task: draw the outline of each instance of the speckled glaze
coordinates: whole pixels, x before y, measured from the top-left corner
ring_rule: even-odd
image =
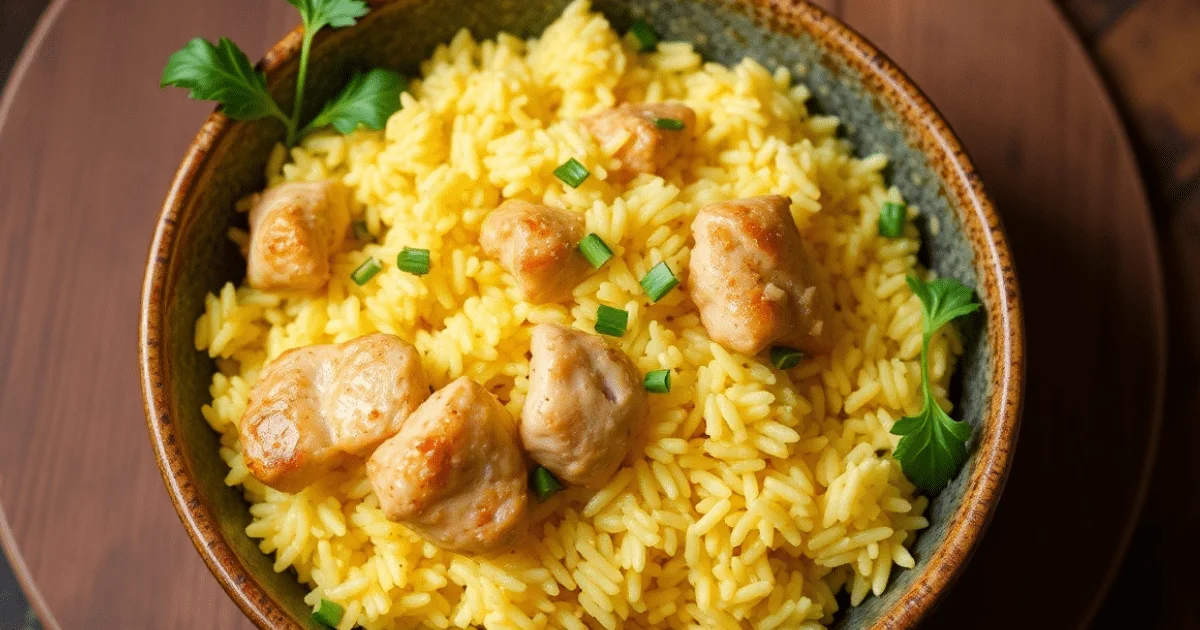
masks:
[[[841,117],[845,133],[861,156],[883,151],[891,157],[889,181],[922,210],[923,263],[974,288],[984,305],[983,314],[967,319],[955,414],[975,427],[967,466],[932,503],[929,529],[921,534],[913,551],[915,569],[895,572],[886,594],[838,616],[838,628],[907,628],[915,626],[959,573],[982,536],[1000,498],[1017,439],[1024,366],[1020,303],[1009,250],[999,220],[964,150],[939,113],[905,75],[860,36],[820,10],[797,0],[595,0],[594,5],[620,30],[638,18],[648,20],[665,39],[691,41],[705,58],[732,65],[747,55],[772,68],[783,66],[811,87],[816,109]],[[282,128],[272,121],[234,122],[215,112],[201,129],[183,161],[164,205],[147,261],[140,326],[140,364],[148,428],[166,486],[195,546],[222,585],[255,624],[264,628],[316,628],[302,599],[306,590],[291,573],[275,574],[270,561],[244,533],[250,517],[239,491],[223,485],[227,469],[217,453],[218,441],[200,414],[215,365],[192,345],[194,320],[203,312],[203,295],[245,274],[241,256],[225,236],[238,198],[263,186],[263,168],[272,145],[282,137]],[[373,11],[353,28],[321,34],[316,44],[310,74],[311,104],[326,101],[354,68],[386,65],[413,74],[420,60],[464,26],[483,39],[504,31],[524,36],[536,35],[560,13],[569,0],[372,0]],[[294,31],[269,51],[262,62],[272,89],[287,106],[293,86],[300,33]]]

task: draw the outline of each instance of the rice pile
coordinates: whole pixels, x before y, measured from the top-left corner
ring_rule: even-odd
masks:
[[[916,270],[917,232],[911,225],[903,239],[882,239],[876,229],[880,203],[901,198],[881,178],[885,155],[858,159],[836,134],[837,118],[808,114],[805,87],[748,59],[733,68],[703,62],[687,43],[663,43],[655,53],[639,54],[580,0],[536,41],[505,36],[480,43],[465,31],[434,52],[384,131],[313,135],[288,153],[278,146],[267,169],[270,182],[338,178],[355,190],[360,216],[379,237],[377,243],[338,254],[330,286],[314,295],[278,295],[230,285],[210,297],[196,328],[196,347],[218,359],[205,418],[221,435],[228,485],[242,487],[254,519],[246,530],[282,571],[292,568],[310,588],[310,605],[326,597],[347,609],[340,628],[647,628],[651,627],[818,628],[831,622],[844,589],[853,605],[884,590],[895,567],[913,567],[910,547],[927,507],[890,455],[898,439],[887,432],[896,419],[919,411],[920,307],[903,278]],[[607,488],[595,493],[571,488],[533,510],[529,538],[507,556],[483,558],[444,552],[383,517],[361,466],[339,472],[296,495],[275,492],[249,476],[236,434],[250,388],[265,363],[291,347],[348,340],[378,330],[413,342],[435,387],[464,374],[488,387],[518,418],[526,392],[531,324],[553,321],[592,331],[599,303],[628,310],[629,330],[618,342],[642,370],[673,369],[672,392],[651,397],[643,437]],[[833,283],[839,306],[836,349],[781,373],[762,359],[729,352],[708,338],[686,291],[691,218],[711,202],[771,193],[788,195],[810,254]],[[617,257],[576,289],[572,304],[535,306],[522,301],[510,276],[480,254],[477,229],[487,213],[509,197],[581,211],[588,227],[613,247]],[[696,143],[666,172],[614,187],[604,170],[621,139],[597,145],[575,121],[588,113],[623,102],[681,100],[697,112]],[[960,343],[950,328],[931,343],[931,379],[941,405]],[[684,283],[658,304],[651,305],[637,281],[659,261],[667,261]],[[405,245],[432,251],[432,271],[422,278],[398,271],[392,262]],[[573,156],[593,172],[578,190],[562,185],[551,170]],[[371,254],[386,263],[385,270],[361,288],[349,276]]]

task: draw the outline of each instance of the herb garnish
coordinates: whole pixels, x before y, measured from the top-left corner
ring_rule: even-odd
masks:
[[[379,260],[372,256],[368,258],[357,268],[352,272],[351,277],[354,282],[359,286],[363,286],[379,273],[383,269],[382,264]]]
[[[430,268],[430,251],[427,249],[421,249],[404,247],[397,257],[397,267],[401,270],[414,275],[424,275],[428,273]]]
[[[954,421],[937,404],[930,389],[928,369],[928,349],[930,340],[936,331],[956,318],[973,312],[981,306],[974,300],[971,290],[953,279],[945,278],[925,283],[910,275],[906,281],[922,304],[923,334],[920,361],[924,401],[922,410],[918,415],[902,418],[893,425],[890,433],[902,436],[894,452],[906,476],[923,490],[932,493],[939,492],[966,461],[966,442],[971,434],[971,426],[965,422]]]
[[[609,260],[614,256],[613,252],[608,246],[599,236],[594,233],[589,233],[584,239],[580,241],[578,248],[583,255],[595,269],[599,269]]]
[[[161,86],[173,85],[191,90],[190,98],[221,102],[224,113],[232,118],[241,120],[274,117],[288,125],[289,117],[280,109],[267,90],[265,74],[253,68],[245,54],[231,40],[221,37],[216,46],[201,38],[192,39],[180,50],[171,55],[161,80]]]
[[[639,52],[648,52],[655,49],[659,42],[659,36],[650,24],[643,20],[637,20],[631,26],[628,32],[633,38],[636,44],[636,47]]]
[[[648,391],[654,393],[669,393],[671,386],[671,372],[669,369],[653,370],[645,374],[644,379],[644,388]]]
[[[582,165],[579,161],[572,157],[553,171],[553,174],[564,183],[573,188],[578,188],[589,177],[590,173],[586,167]]]
[[[318,115],[307,126],[300,126],[310,50],[314,36],[323,27],[341,28],[352,25],[369,10],[363,0],[286,0],[300,12],[304,27],[293,110],[290,116],[281,109],[268,91],[264,72],[253,67],[245,53],[227,38],[220,38],[215,45],[201,38],[194,38],[170,57],[159,85],[187,88],[191,99],[217,101],[226,115],[239,120],[252,120],[271,117],[280,121],[286,129],[286,143],[290,147],[311,130],[331,125],[341,133],[350,133],[360,125],[377,130],[383,128],[389,116],[400,108],[399,95],[407,87],[404,78],[395,72],[378,68],[354,76],[339,95],[327,103]]]
[[[564,489],[562,483],[547,469],[541,466],[537,466],[530,474],[530,483],[539,502],[544,502],[558,492]]]
[[[878,221],[878,235],[888,238],[897,238],[902,236],[907,218],[907,205],[901,202],[886,201],[882,204]]]
[[[364,73],[357,73],[349,81],[341,94],[327,103],[322,110],[297,136],[302,137],[313,130],[332,125],[339,133],[350,134],[361,124],[371,129],[382,129],[391,115],[399,108],[400,95],[407,87],[407,82],[400,74],[384,69],[376,68]]]
[[[659,262],[640,280],[640,284],[652,301],[656,303],[679,284],[678,280],[666,262]]]
[[[783,346],[775,346],[770,348],[769,353],[770,360],[777,370],[787,370],[792,368],[799,364],[805,356],[803,352],[795,349]]]
[[[338,604],[329,600],[322,598],[317,609],[312,615],[312,619],[316,622],[329,627],[336,627],[342,620],[344,613],[344,608]]]
[[[620,337],[624,335],[626,331],[629,317],[628,311],[601,304],[597,310],[597,321],[595,325],[595,332],[614,337]]]

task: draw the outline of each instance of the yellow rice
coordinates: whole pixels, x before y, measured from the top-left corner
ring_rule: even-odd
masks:
[[[703,62],[687,43],[663,43],[655,53],[637,55],[584,0],[577,1],[538,39],[526,41],[506,35],[480,43],[465,31],[434,52],[384,131],[312,135],[290,153],[278,146],[266,170],[270,183],[337,178],[354,189],[359,217],[381,236],[375,244],[337,254],[330,286],[312,295],[278,295],[230,285],[210,297],[196,328],[196,346],[218,360],[204,417],[219,432],[230,485],[242,487],[254,520],[246,530],[281,572],[291,568],[311,590],[306,601],[333,600],[347,610],[339,628],[481,627],[490,628],[819,628],[831,622],[844,589],[853,605],[884,590],[895,567],[912,568],[911,545],[927,508],[890,454],[898,439],[887,432],[896,419],[919,410],[920,308],[903,279],[916,271],[917,231],[910,225],[902,239],[882,239],[875,228],[880,204],[901,197],[883,185],[884,154],[856,160],[848,143],[836,137],[837,119],[807,113],[807,89],[782,69],[773,73],[749,59],[732,68]],[[361,466],[338,472],[295,496],[266,488],[247,473],[236,431],[252,384],[266,362],[292,347],[346,340],[378,330],[413,342],[435,387],[464,374],[485,385],[518,417],[527,388],[529,331],[534,322],[559,322],[591,331],[598,303],[629,310],[629,332],[618,341],[642,370],[674,369],[672,392],[651,397],[643,438],[606,488],[594,493],[572,488],[533,510],[529,537],[515,552],[491,559],[444,552],[383,517]],[[834,350],[784,373],[760,358],[734,354],[708,339],[686,290],[690,218],[706,203],[768,193],[787,194],[811,255],[836,288],[839,336]],[[534,200],[580,212],[617,255],[576,289],[571,304],[534,306],[520,300],[511,277],[479,253],[478,229],[483,217],[506,197]],[[696,143],[668,171],[618,186],[604,181],[615,142],[594,142],[575,121],[588,113],[622,102],[680,100],[697,111]],[[951,330],[931,345],[932,388],[942,405],[960,343]],[[650,306],[637,280],[661,260],[679,273],[684,285]],[[398,271],[391,262],[405,245],[430,249],[433,269],[423,278]],[[571,156],[588,166],[593,176],[578,189],[566,188],[551,171]],[[386,262],[385,270],[361,288],[349,275],[369,255]]]

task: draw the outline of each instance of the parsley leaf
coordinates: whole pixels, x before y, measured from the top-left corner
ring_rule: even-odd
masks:
[[[190,90],[189,97],[193,99],[217,101],[225,114],[234,119],[251,120],[273,116],[289,126],[290,121],[274,101],[267,89],[265,73],[254,69],[246,55],[230,39],[220,38],[217,46],[201,38],[194,38],[183,48],[170,56],[160,82],[160,87],[175,86]]]
[[[297,128],[303,112],[303,95],[306,81],[308,62],[314,36],[322,28],[328,25],[337,28],[354,25],[358,18],[363,16],[369,11],[363,0],[286,0],[299,10],[304,24],[304,31],[302,40],[295,95],[291,120],[293,124],[288,128],[287,143],[290,146],[295,144],[301,134],[297,134]]]
[[[925,283],[909,275],[907,281],[914,294],[921,300],[924,325],[920,361],[924,401],[922,411],[915,416],[903,417],[892,426],[891,433],[902,436],[893,454],[900,462],[904,473],[914,484],[931,493],[941,490],[966,461],[966,443],[971,434],[971,427],[965,422],[955,421],[939,407],[930,390],[928,371],[928,348],[931,337],[939,329],[956,318],[973,312],[979,308],[970,289],[952,279],[944,278]]]
[[[906,279],[909,286],[921,301],[924,320],[924,330],[926,335],[931,335],[947,323],[958,317],[974,312],[980,305],[974,301],[972,290],[952,279],[944,277],[924,284],[912,275]]]
[[[939,491],[947,484],[951,476],[959,470],[966,460],[966,442],[972,433],[968,423],[954,421],[931,398],[927,398],[924,409],[916,416],[902,418],[893,425],[891,433],[903,436],[893,454],[900,462],[904,472],[915,485],[931,493]]]
[[[366,73],[355,73],[340,95],[328,102],[322,110],[299,135],[303,136],[313,130],[331,125],[341,133],[349,134],[361,125],[374,130],[382,129],[390,116],[400,108],[400,95],[407,87],[407,82],[403,76],[390,70],[375,68]]]
[[[384,128],[388,118],[400,108],[399,96],[408,84],[402,76],[389,70],[377,69],[354,75],[339,96],[325,105],[313,121],[301,128],[304,93],[312,43],[317,32],[327,26],[338,28],[352,26],[370,10],[364,0],[286,0],[300,12],[304,26],[292,113],[288,117],[268,92],[265,73],[254,68],[245,54],[230,40],[222,37],[216,45],[200,38],[193,39],[182,49],[171,55],[161,80],[161,87],[174,86],[190,89],[190,98],[217,101],[228,116],[235,119],[249,120],[273,117],[285,124],[286,144],[292,147],[301,136],[315,129],[331,125],[342,133],[350,133],[361,125],[376,130]]]
[[[354,25],[357,19],[366,15],[369,10],[364,0],[286,0],[292,5],[298,9],[307,31],[315,32],[327,25],[336,28],[340,28]]]

